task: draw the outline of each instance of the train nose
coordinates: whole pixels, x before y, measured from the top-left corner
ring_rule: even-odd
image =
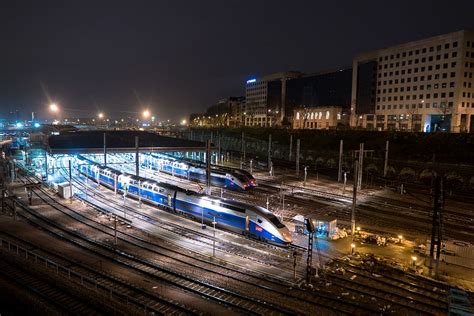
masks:
[[[288,229],[288,228],[284,227],[286,228],[284,228],[280,230],[283,237],[283,240],[288,243],[292,243],[292,237]]]

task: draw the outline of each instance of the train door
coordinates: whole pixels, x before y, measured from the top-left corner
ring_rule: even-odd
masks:
[[[249,231],[249,224],[250,222],[249,215],[246,215],[245,222],[245,230],[248,231]]]

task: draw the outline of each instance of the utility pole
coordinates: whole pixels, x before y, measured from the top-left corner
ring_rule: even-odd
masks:
[[[142,181],[138,180],[138,205],[140,209],[141,207],[141,182]]]
[[[299,175],[299,168],[300,152],[300,139],[297,139],[296,150],[296,175]]]
[[[69,158],[68,162],[69,176],[69,182],[70,198],[69,196],[71,203],[72,201],[73,190],[72,185],[72,174],[71,161]]]
[[[362,188],[362,183],[363,167],[364,149],[364,143],[362,143],[360,144],[359,157],[359,162],[358,173],[357,177],[358,181],[357,186],[360,191]]]
[[[106,134],[104,131],[103,136],[103,153],[104,157],[103,159],[104,163],[104,167],[107,167],[107,153],[106,138]]]
[[[135,162],[136,172],[136,176],[139,177],[139,137],[137,136],[135,136]]]
[[[114,244],[117,245],[117,215],[114,215]]]
[[[221,136],[219,132],[218,133],[218,153],[216,161],[216,164],[221,164],[222,166],[221,151]]]
[[[341,138],[340,142],[339,157],[338,178],[338,182],[341,182],[342,180],[342,173],[343,155],[343,141]]]
[[[387,140],[386,143],[385,156],[384,165],[383,176],[386,177],[387,175],[388,164],[389,150],[389,140]]]
[[[304,169],[304,182],[303,186],[306,187],[307,175],[307,168],[309,167],[305,166]]]
[[[207,140],[206,149],[206,192],[207,190],[206,194],[210,195],[211,193],[211,162],[210,164],[211,156],[210,158],[211,150],[211,141],[209,140]]]
[[[293,160],[292,159],[292,154],[293,140],[293,136],[294,135],[290,134],[290,138],[289,153],[289,161]]]
[[[214,214],[212,225],[213,223],[213,257],[215,257],[215,249],[216,233],[216,219]]]
[[[272,140],[272,136],[273,135],[269,134],[268,147],[268,167],[271,172],[272,165],[271,167],[272,164],[271,157],[271,150]]]
[[[305,222],[306,228],[308,232],[308,238],[307,257],[306,278],[306,283],[307,285],[311,284],[312,266],[312,258],[313,240],[315,229],[314,224],[310,218],[305,218]]]
[[[250,172],[252,175],[253,171],[253,159],[250,159]]]
[[[358,166],[357,161],[354,165],[353,193],[352,207],[351,214],[351,233],[353,237],[355,234],[355,229],[356,225],[355,214],[356,207],[357,195],[358,170]]]
[[[245,161],[245,137],[244,132],[242,132],[241,139],[241,167],[242,169],[242,165]]]
[[[438,276],[438,270],[440,258],[441,245],[442,239],[442,226],[443,218],[442,213],[444,206],[445,189],[444,178],[438,176],[434,179],[433,200],[433,207],[432,228],[430,248],[429,275],[432,275],[433,271],[433,259],[435,262],[435,276]],[[435,253],[435,245],[436,247],[436,256]]]
[[[345,171],[343,175],[344,175],[343,190],[343,195],[345,194],[345,190],[347,181],[347,172]]]
[[[45,165],[45,169],[46,181],[48,181],[48,160],[47,153],[46,149],[44,149],[44,153]],[[12,176],[12,180],[13,182],[13,178]]]

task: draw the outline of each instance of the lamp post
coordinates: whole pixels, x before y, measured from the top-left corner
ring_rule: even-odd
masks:
[[[303,186],[306,187],[307,175],[307,166],[305,166],[304,169],[304,182]]]
[[[351,243],[351,255],[354,254],[355,248],[356,247],[355,243]]]
[[[213,217],[213,223],[212,221],[213,227],[213,257],[215,257],[215,249],[216,233],[216,223],[215,214]]]
[[[398,235],[399,243],[401,244],[403,241],[403,236],[402,235]]]
[[[413,267],[416,268],[416,264],[417,258],[416,256],[413,256],[411,257],[412,261]]]

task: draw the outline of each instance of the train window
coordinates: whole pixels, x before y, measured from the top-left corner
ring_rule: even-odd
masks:
[[[286,226],[284,225],[280,222],[276,216],[272,215],[267,215],[267,217],[270,221],[273,224],[278,228],[283,228]]]
[[[259,218],[258,217],[257,222],[261,224],[263,221]]]
[[[245,213],[245,209],[244,209],[230,205],[226,204],[224,204],[222,202],[221,206],[232,210],[237,212],[244,213]]]

